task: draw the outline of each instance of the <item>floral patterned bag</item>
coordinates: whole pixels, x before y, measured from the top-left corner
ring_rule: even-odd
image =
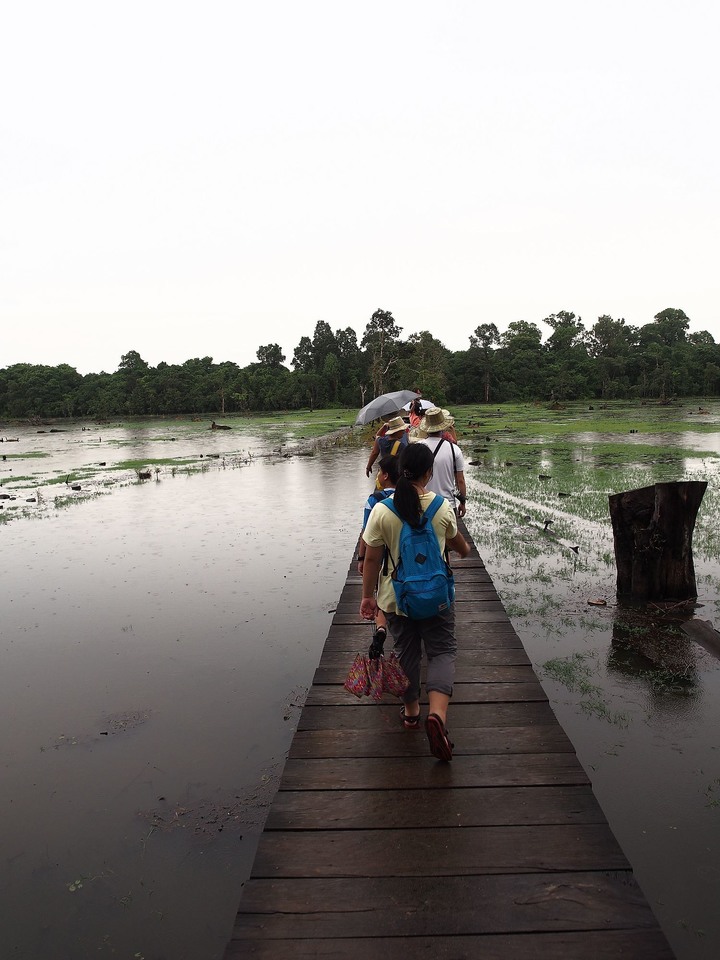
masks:
[[[345,689],[359,698],[368,694],[370,690],[370,678],[368,672],[368,661],[366,656],[358,653],[354,660],[344,684]]]
[[[366,695],[376,702],[380,701],[385,692],[400,698],[409,685],[409,681],[403,670],[394,651],[387,659],[383,656],[371,659],[366,655],[358,653],[355,658],[344,683],[344,688],[359,698]]]
[[[403,669],[395,653],[391,652],[390,656],[385,662],[383,669],[383,690],[399,698],[404,694],[408,687],[410,682]]]

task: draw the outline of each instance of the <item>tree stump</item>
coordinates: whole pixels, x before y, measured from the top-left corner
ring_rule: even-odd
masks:
[[[612,521],[617,572],[617,596],[641,600],[686,600],[696,598],[697,593],[692,551],[692,535],[698,510],[707,487],[706,480],[661,483],[609,496],[610,517]]]

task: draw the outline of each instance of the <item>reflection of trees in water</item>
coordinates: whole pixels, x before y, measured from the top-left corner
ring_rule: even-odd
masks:
[[[684,701],[689,707],[701,693],[697,684],[698,664],[698,648],[682,631],[681,625],[694,615],[686,605],[665,609],[649,608],[645,606],[620,605],[617,609],[613,626],[613,632],[607,667],[609,673],[641,681],[649,689],[651,701],[659,710],[668,707],[667,695],[671,692],[673,713]]]

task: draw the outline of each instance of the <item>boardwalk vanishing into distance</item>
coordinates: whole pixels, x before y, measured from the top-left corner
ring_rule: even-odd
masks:
[[[372,632],[358,615],[362,584],[352,563],[329,633],[243,893],[225,960],[305,960],[311,958],[394,960],[401,956],[494,960],[669,960],[674,956],[594,796],[588,778],[555,715],[474,546],[468,558],[454,561],[459,668],[447,722],[455,747],[452,763],[439,762],[430,755],[425,733],[405,730],[400,723],[398,701],[387,696],[381,704],[356,700],[342,686],[355,652],[367,650]]]

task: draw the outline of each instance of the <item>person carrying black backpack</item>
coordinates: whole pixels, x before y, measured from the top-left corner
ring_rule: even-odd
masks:
[[[426,445],[417,443],[405,447],[400,457],[400,474],[392,500],[383,501],[373,508],[361,540],[364,545],[363,586],[360,614],[366,620],[374,619],[378,608],[384,612],[400,663],[410,682],[403,699],[401,719],[405,728],[413,730],[420,728],[420,668],[424,649],[427,660],[426,689],[429,701],[429,712],[424,724],[431,752],[438,759],[451,761],[453,747],[447,731],[447,712],[453,689],[457,651],[452,578],[446,563],[446,551],[453,550],[463,557],[469,553],[470,547],[458,530],[454,511],[447,501],[426,489],[433,470],[432,454]],[[440,589],[434,602],[432,584],[437,582]],[[428,510],[432,516],[429,521],[425,515]]]

